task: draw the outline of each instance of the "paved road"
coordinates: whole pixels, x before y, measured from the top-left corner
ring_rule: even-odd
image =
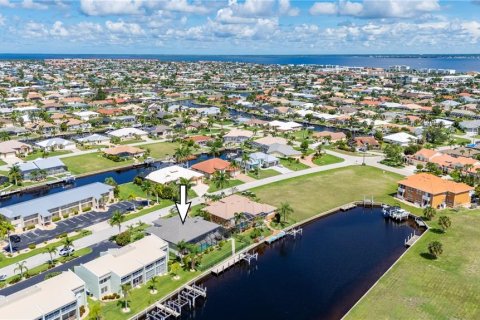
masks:
[[[244,191],[253,188],[280,181],[313,173],[324,171],[355,165],[360,165],[362,162],[362,157],[358,157],[341,154],[327,149],[327,153],[343,158],[343,162],[329,165],[314,167],[299,171],[292,172],[246,183],[238,186],[234,187],[234,191]],[[110,226],[106,220],[86,228],[93,231],[93,234],[74,241],[75,248],[78,250],[82,248],[89,247],[106,240],[118,233],[118,228]],[[155,220],[161,217],[169,215],[172,205],[152,212],[145,215],[128,221],[122,224],[122,228],[142,222],[151,224]],[[365,157],[366,164],[379,168],[383,170],[397,173],[405,176],[413,173],[413,168],[393,168],[377,163],[382,157]],[[47,254],[40,254],[25,260],[28,268],[32,268],[48,261],[50,256]],[[11,265],[0,269],[0,274],[6,274],[8,277],[14,274],[15,265]],[[198,197],[191,200],[193,206],[204,202],[204,198]],[[226,193],[233,191],[230,188],[222,191]],[[220,190],[217,194],[222,193]]]
[[[27,248],[29,244],[39,244],[49,240],[54,239],[59,235],[72,232],[78,230],[84,229],[95,224],[108,220],[110,218],[114,211],[118,210],[123,213],[130,210],[133,210],[133,202],[137,206],[146,205],[146,201],[122,201],[110,206],[107,212],[99,212],[93,211],[60,221],[56,223],[56,228],[51,230],[41,230],[37,229],[18,235],[20,238],[20,242],[12,243],[13,251],[21,250]],[[8,244],[4,249],[8,252],[10,250]]]
[[[73,269],[73,267],[77,265],[86,263],[100,256],[100,253],[112,248],[119,248],[114,242],[104,241],[99,243],[92,246],[92,252],[79,258],[75,259],[57,267],[51,269],[46,272],[30,278],[16,284],[0,290],[0,296],[4,296],[9,295],[21,290],[32,286],[36,284],[45,280],[45,276],[49,273],[53,272],[66,271],[69,269]]]

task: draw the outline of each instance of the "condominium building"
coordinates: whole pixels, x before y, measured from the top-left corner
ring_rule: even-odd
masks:
[[[85,281],[87,288],[92,295],[97,298],[113,293],[119,293],[123,284],[130,284],[134,287],[141,285],[145,283],[154,276],[166,274],[168,270],[167,266],[168,260],[168,243],[158,237],[151,235],[143,238],[122,248],[110,250],[105,253],[98,258],[89,262],[75,267],[74,270],[79,277]]]

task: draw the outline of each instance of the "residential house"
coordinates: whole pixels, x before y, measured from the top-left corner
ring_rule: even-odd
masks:
[[[248,130],[234,129],[231,130],[231,131],[226,134],[225,134],[223,138],[225,143],[238,144],[239,144],[253,137],[253,132]]]
[[[145,150],[137,147],[125,145],[124,145],[113,147],[106,149],[103,151],[105,155],[110,156],[118,157],[121,159],[126,159],[134,157],[140,157],[144,155],[145,154]]]
[[[21,156],[25,156],[29,154],[32,150],[32,147],[29,145],[16,140],[10,140],[8,141],[0,142],[0,158],[6,159],[9,158],[13,158]]]
[[[372,136],[364,136],[362,137],[355,137],[353,140],[354,145],[357,150],[365,151],[367,150],[376,149],[380,149],[380,143]]]
[[[238,171],[235,167],[232,166],[230,162],[219,158],[214,158],[194,164],[191,168],[204,174],[205,178],[210,179],[216,172],[220,172],[225,173],[233,177],[235,176]]]
[[[330,142],[334,143],[339,141],[346,140],[346,136],[345,133],[341,132],[322,131],[320,132],[313,132],[312,137],[320,141],[325,141],[329,139]]]
[[[146,179],[156,183],[165,184],[178,182],[181,178],[191,179],[194,183],[199,180],[201,180],[204,176],[203,174],[193,170],[187,169],[177,165],[166,167],[152,172],[148,174],[145,178]]]
[[[471,193],[473,192],[474,188],[465,184],[443,179],[434,175],[427,173],[420,173],[408,177],[398,182],[397,197],[421,207],[430,207],[442,209],[448,207],[456,207],[461,206],[468,207],[471,203]]]
[[[41,172],[43,176],[50,176],[63,173],[67,171],[67,167],[60,159],[55,157],[49,158],[42,158],[31,161],[26,162],[17,164],[24,180],[30,180],[35,177],[34,171]]]
[[[106,136],[99,134],[93,133],[95,134],[88,135],[84,137],[78,138],[75,140],[79,143],[86,145],[98,145],[107,144],[110,142],[110,138],[109,138]]]
[[[302,153],[301,152],[286,144],[275,143],[270,145],[266,152],[267,154],[272,155],[276,157],[283,158],[297,158],[301,157]]]
[[[118,249],[111,249],[99,257],[86,263],[74,267],[75,272],[86,284],[87,289],[95,298],[99,299],[106,295],[114,293],[120,293],[122,284],[130,284],[133,288],[147,283],[154,276],[165,275],[168,271],[168,243],[156,236],[150,235]]]
[[[383,140],[388,143],[395,144],[402,146],[407,146],[411,144],[413,144],[417,142],[417,137],[409,134],[405,132],[400,132],[396,133],[384,136]]]
[[[244,163],[242,159],[242,158],[239,157],[234,160],[237,163],[243,168],[246,170],[252,170],[256,168],[266,168],[279,165],[280,162],[279,159],[274,156],[261,152],[256,152],[249,155],[249,159]]]
[[[279,137],[267,136],[254,140],[252,143],[253,146],[259,149],[264,152],[267,152],[271,145],[278,144],[287,145],[288,141],[288,140],[282,137]]]
[[[40,141],[35,143],[35,145],[43,150],[47,151],[64,150],[72,150],[76,148],[76,147],[75,143],[65,139],[61,138],[50,138],[52,139],[48,139]]]
[[[196,144],[200,146],[205,146],[210,142],[214,140],[213,138],[207,136],[201,135],[197,135],[195,136],[191,136],[185,139],[187,139],[192,141]]]
[[[132,127],[128,128],[122,128],[117,130],[111,131],[106,134],[110,136],[111,137],[116,137],[120,139],[121,141],[137,139],[137,138],[144,139],[148,136],[148,132],[135,128],[130,128]]]

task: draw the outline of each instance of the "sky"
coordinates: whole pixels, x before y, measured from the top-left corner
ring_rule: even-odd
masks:
[[[341,54],[470,53],[480,53],[480,0],[449,1],[433,0],[416,1],[412,0],[354,0],[322,1],[263,0],[34,0],[0,0],[0,53],[42,53],[165,54]]]

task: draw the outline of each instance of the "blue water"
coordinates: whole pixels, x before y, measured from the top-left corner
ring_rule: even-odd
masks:
[[[0,60],[17,59],[24,60],[35,59],[52,59],[69,58],[102,59],[157,59],[161,61],[176,61],[195,62],[200,61],[239,62],[265,64],[279,64],[283,65],[290,64],[326,64],[347,66],[368,67],[379,67],[386,68],[393,65],[407,65],[417,69],[421,68],[452,69],[463,72],[480,70],[480,54],[454,55],[445,54],[417,55],[156,55],[152,54],[148,55],[121,54],[117,55],[107,54],[0,54]]]
[[[415,230],[405,223],[399,224],[383,218],[379,208],[369,209],[359,207],[345,212],[338,212],[309,224],[303,228],[303,235],[296,239],[286,237],[270,246],[260,247],[258,261],[250,267],[243,262],[217,277],[211,275],[201,283],[207,288],[207,300],[192,312],[187,310],[182,316],[181,320],[215,320],[226,319],[235,320],[252,319],[301,320],[340,319],[405,250],[404,241]]]

